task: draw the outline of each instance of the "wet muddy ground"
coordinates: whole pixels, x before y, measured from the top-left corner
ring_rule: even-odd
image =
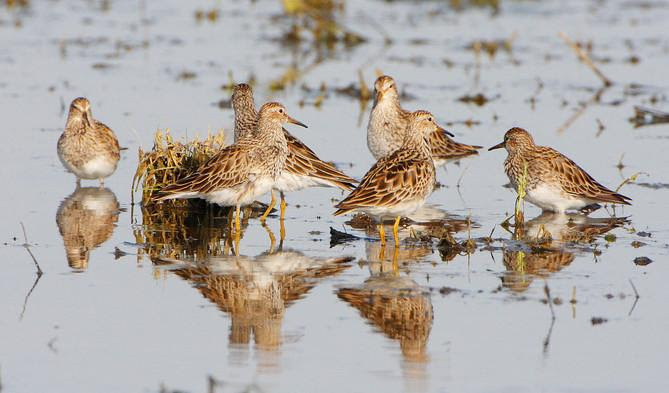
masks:
[[[287,15],[280,1],[247,2],[52,2],[0,5],[0,111],[3,121],[0,173],[4,183],[1,257],[0,378],[3,391],[123,391],[127,392],[464,391],[665,391],[669,320],[666,304],[669,186],[667,71],[669,64],[668,3],[623,1],[546,1],[458,2],[350,1],[330,15],[340,26],[330,34],[303,14]],[[632,207],[600,209],[589,216],[549,216],[528,204],[525,237],[517,240],[499,224],[513,212],[515,197],[502,170],[503,151],[487,152],[437,171],[441,187],[429,198],[429,205],[403,227],[399,253],[380,247],[377,234],[349,217],[332,218],[334,201],[344,196],[335,189],[312,189],[289,194],[284,241],[278,217],[272,216],[264,227],[255,217],[245,222],[239,257],[231,257],[224,211],[146,208],[132,203],[131,186],[139,147],[150,150],[156,129],[170,129],[174,138],[190,138],[223,129],[231,140],[232,112],[228,106],[230,82],[255,81],[256,101],[279,100],[310,129],[290,129],[318,153],[357,178],[374,162],[366,146],[366,124],[371,102],[359,99],[360,75],[370,88],[377,69],[397,78],[407,108],[429,108],[462,142],[492,147],[512,125],[530,129],[538,143],[555,147],[576,161],[600,181],[634,199]],[[125,150],[119,168],[100,190],[93,181],[76,191],[74,177],[64,171],[55,152],[70,100],[83,95],[90,99],[94,116],[113,128]],[[579,44],[612,85],[607,88],[558,33]],[[461,247],[437,240],[449,233]],[[410,228],[420,239],[409,239]]]

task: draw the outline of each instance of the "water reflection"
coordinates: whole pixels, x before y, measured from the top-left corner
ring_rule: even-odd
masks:
[[[620,227],[630,221],[625,217],[614,217],[594,218],[581,214],[574,213],[568,214],[558,214],[546,212],[533,219],[525,223],[525,238],[535,239],[542,236],[542,233],[549,234],[553,241],[564,243],[584,244],[591,243],[598,237],[605,234],[613,229]]]
[[[468,218],[450,214],[437,205],[428,204],[423,206],[410,216],[400,222],[399,240],[401,244],[408,244],[406,247],[402,246],[399,255],[400,262],[424,257],[432,253],[430,238],[442,239],[455,233],[467,231],[480,226]],[[379,234],[378,227],[370,217],[364,214],[358,214],[345,223],[353,228],[364,232],[367,239],[378,238]],[[367,242],[366,246],[367,256],[370,260],[380,259],[378,251],[381,246],[375,242]],[[386,233],[391,233],[394,220],[389,220],[384,222]]]
[[[118,220],[119,204],[114,193],[107,188],[95,187],[79,187],[59,205],[56,217],[56,222],[64,243],[68,265],[76,271],[83,271],[87,269],[89,262],[90,252],[110,238]]]
[[[230,316],[231,322],[228,339],[231,349],[231,362],[244,364],[248,361],[250,348],[254,348],[258,359],[260,368],[266,371],[280,367],[278,355],[283,340],[282,325],[286,308],[305,296],[320,280],[337,274],[350,267],[350,258],[321,258],[311,257],[294,250],[281,250],[276,252],[268,252],[254,257],[246,256],[230,256],[210,257],[201,262],[181,262],[170,269],[171,272],[186,280],[208,300],[214,304],[222,311]],[[155,263],[164,263],[164,260],[156,260]]]
[[[397,250],[390,247],[389,252],[392,256],[390,262],[384,257],[377,259],[372,257],[378,253],[374,249],[368,263],[370,275],[361,285],[343,287],[337,290],[337,296],[358,310],[362,318],[375,327],[387,337],[399,342],[402,355],[402,370],[407,381],[413,383],[427,380],[427,371],[426,366],[429,361],[427,346],[433,320],[433,309],[429,293],[407,275],[400,274],[398,263],[404,258],[410,258],[409,254],[398,255],[406,250]],[[415,252],[419,254],[423,248],[417,248]],[[420,387],[416,390],[425,390]],[[412,390],[417,387],[412,385]]]
[[[167,204],[152,204],[141,207],[142,219],[141,225],[135,225],[133,231],[136,243],[145,246],[138,251],[138,261],[146,254],[152,259],[161,258],[205,259],[209,257],[234,254],[240,245],[236,243],[231,226],[233,209],[206,203],[202,200],[188,200],[183,205]],[[257,202],[249,208],[242,210],[241,226],[239,240],[243,238],[251,218],[257,218],[267,207]],[[264,227],[268,234],[269,249],[273,251],[276,241],[275,236],[263,222]],[[280,221],[281,235],[281,244],[285,236],[284,223]]]
[[[629,221],[625,218],[612,217],[604,218],[593,218],[580,214],[557,214],[545,212],[539,216],[525,223],[520,239],[533,246],[529,250],[523,247],[514,249],[505,248],[503,252],[503,261],[506,271],[501,277],[504,288],[517,292],[523,292],[529,287],[535,277],[545,278],[571,264],[575,258],[575,254],[582,251],[583,246],[594,242],[597,238],[618,227],[622,226]]]

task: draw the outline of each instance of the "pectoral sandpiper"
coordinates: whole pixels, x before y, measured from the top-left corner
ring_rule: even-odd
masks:
[[[288,115],[284,106],[278,103],[267,103],[262,106],[258,115],[257,128],[253,134],[242,138],[218,152],[194,173],[172,185],[164,187],[158,200],[181,198],[200,198],[224,206],[235,206],[235,229],[238,237],[240,229],[240,208],[250,204],[259,196],[271,191],[284,170],[288,149],[282,125],[288,122],[307,128],[306,126]]]
[[[385,233],[383,227],[383,219],[389,217],[394,218],[393,234],[396,248],[400,245],[398,231],[400,218],[414,212],[423,205],[433,190],[435,181],[435,168],[428,139],[433,132],[440,129],[431,113],[424,111],[414,111],[409,117],[407,130],[404,134],[404,142],[401,147],[389,155],[381,158],[366,174],[358,187],[351,192],[346,198],[336,205],[338,209],[333,215],[338,215],[351,212],[361,211],[380,220],[379,231],[382,245],[385,245]]]
[[[288,151],[284,170],[273,187],[280,192],[281,199],[280,210],[280,218],[284,218],[286,204],[284,193],[314,186],[323,186],[336,187],[349,192],[357,181],[340,171],[331,164],[323,161],[308,147],[297,138],[284,129],[283,133],[287,143]],[[235,114],[235,127],[234,131],[235,141],[253,133],[256,128],[257,116],[251,87],[246,84],[239,84],[234,89],[231,101]],[[272,201],[261,218],[265,219],[275,204],[275,198],[272,190]]]
[[[377,160],[397,150],[403,143],[411,112],[404,110],[401,106],[398,92],[395,81],[392,77],[384,75],[377,78],[374,87],[374,104],[371,112],[367,130],[367,139],[368,147],[372,154]],[[429,143],[436,167],[442,165],[449,161],[476,154],[481,147],[459,143],[449,138],[452,134],[442,128],[438,128],[429,135]]]
[[[524,177],[526,200],[546,211],[551,211],[561,213],[573,209],[580,209],[593,204],[602,203],[609,203],[629,205],[630,198],[610,190],[599,183],[584,170],[570,159],[552,148],[536,145],[531,135],[525,130],[521,128],[512,128],[506,132],[503,141],[488,150],[506,148],[508,155],[504,163],[504,169],[514,189],[518,190],[518,185]]]
[[[120,156],[120,148],[116,137],[111,129],[104,124],[95,120],[92,116],[88,99],[80,97],[72,101],[64,131],[58,140],[57,149],[59,158],[66,169],[77,177],[77,185],[81,179],[99,179],[101,186],[103,183],[103,179],[111,175],[116,169]]]

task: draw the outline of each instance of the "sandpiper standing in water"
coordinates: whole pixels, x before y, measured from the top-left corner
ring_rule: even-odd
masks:
[[[506,148],[508,155],[504,163],[504,169],[516,192],[521,178],[525,177],[526,185],[525,189],[526,195],[525,199],[544,210],[560,213],[570,210],[575,210],[599,203],[608,203],[629,205],[630,198],[610,190],[599,183],[584,170],[566,156],[552,148],[536,145],[532,137],[525,129],[515,127],[507,131],[502,142],[488,149]]]
[[[313,151],[297,138],[283,128],[284,136],[286,140],[288,151],[284,170],[277,180],[272,192],[272,200],[261,218],[266,218],[275,204],[274,189],[278,190],[281,196],[280,217],[283,221],[286,206],[284,193],[314,186],[323,186],[336,187],[346,191],[352,190],[357,181],[335,168],[332,164],[322,161]],[[251,87],[247,84],[239,84],[234,88],[231,101],[235,116],[235,122],[234,133],[235,141],[252,134],[257,127],[257,114]]]
[[[413,213],[421,207],[433,190],[435,181],[435,168],[431,151],[428,140],[431,134],[441,128],[436,123],[432,114],[426,111],[415,111],[408,117],[408,128],[404,135],[404,141],[400,148],[389,155],[378,160],[366,174],[358,187],[351,192],[346,198],[336,205],[338,209],[333,215],[338,215],[357,211],[361,211],[379,220],[379,231],[381,243],[385,246],[385,232],[383,226],[383,218],[394,218],[393,234],[395,242],[395,247],[399,247],[399,237],[398,233],[400,218]]]
[[[240,208],[250,204],[259,196],[271,191],[283,171],[288,153],[288,149],[282,125],[288,122],[307,128],[306,126],[288,115],[284,106],[275,102],[262,105],[258,115],[257,128],[252,135],[240,138],[237,142],[221,150],[194,173],[163,189],[158,199],[162,200],[180,198],[200,198],[222,206],[235,206],[235,224],[237,241],[240,233]]]
[[[374,85],[374,102],[367,129],[367,141],[369,150],[377,160],[388,155],[402,146],[411,112],[404,110],[401,106],[398,92],[395,81],[392,77],[384,75],[377,78]],[[482,147],[458,143],[449,138],[452,134],[442,128],[438,128],[429,134],[429,145],[431,149],[435,165],[440,166],[447,162],[467,156],[478,154],[476,150]]]
[[[73,100],[71,104],[65,128],[58,141],[57,148],[58,155],[65,168],[77,177],[77,185],[80,185],[80,179],[98,179],[101,185],[105,184],[103,179],[112,174],[116,169],[120,156],[120,149],[118,141],[112,130],[104,124],[93,119],[88,99],[80,97]]]

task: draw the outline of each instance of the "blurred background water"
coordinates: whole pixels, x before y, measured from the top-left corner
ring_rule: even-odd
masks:
[[[3,121],[0,175],[4,182],[1,259],[0,380],[6,392],[65,391],[268,391],[472,391],[667,391],[661,374],[669,347],[665,279],[669,237],[666,215],[669,185],[666,124],[646,125],[651,115],[633,123],[637,107],[668,111],[666,70],[669,65],[668,3],[664,1],[294,1],[261,0],[255,1],[49,1],[5,1],[0,8],[0,111]],[[223,130],[230,141],[233,115],[228,103],[231,83],[253,81],[257,101],[279,100],[310,129],[290,129],[319,154],[359,179],[374,161],[366,146],[366,124],[372,102],[359,98],[360,80],[370,89],[378,70],[396,78],[408,109],[429,108],[459,141],[488,147],[499,142],[507,128],[519,125],[531,131],[539,144],[556,147],[612,189],[636,174],[620,191],[634,199],[634,204],[614,212],[628,221],[610,219],[603,208],[586,218],[550,218],[531,205],[526,208],[529,230],[548,229],[558,247],[531,251],[498,225],[513,211],[515,193],[504,187],[503,152],[486,152],[437,171],[440,184],[420,222],[433,220],[432,231],[447,229],[459,243],[474,238],[476,249],[451,251],[435,241],[404,244],[397,256],[399,271],[392,270],[392,249],[381,256],[376,234],[345,224],[349,217],[332,218],[333,200],[343,196],[337,189],[310,189],[290,194],[282,250],[271,249],[268,233],[279,234],[278,218],[269,219],[267,228],[252,218],[245,228],[239,259],[222,256],[224,219],[201,224],[191,212],[171,212],[158,223],[130,201],[138,147],[150,150],[156,129],[169,129],[177,140]],[[55,151],[71,99],[88,96],[94,116],[114,129],[124,150],[118,171],[99,189],[94,181],[75,191],[75,178],[64,171]],[[579,44],[613,84],[607,88],[559,36],[562,31]],[[201,262],[171,262],[157,257],[175,249],[196,255]],[[330,227],[357,235],[359,239],[331,246]],[[28,245],[44,273],[36,282],[35,265],[26,249],[21,223],[25,225]],[[556,320],[552,321],[544,287],[548,286]]]

